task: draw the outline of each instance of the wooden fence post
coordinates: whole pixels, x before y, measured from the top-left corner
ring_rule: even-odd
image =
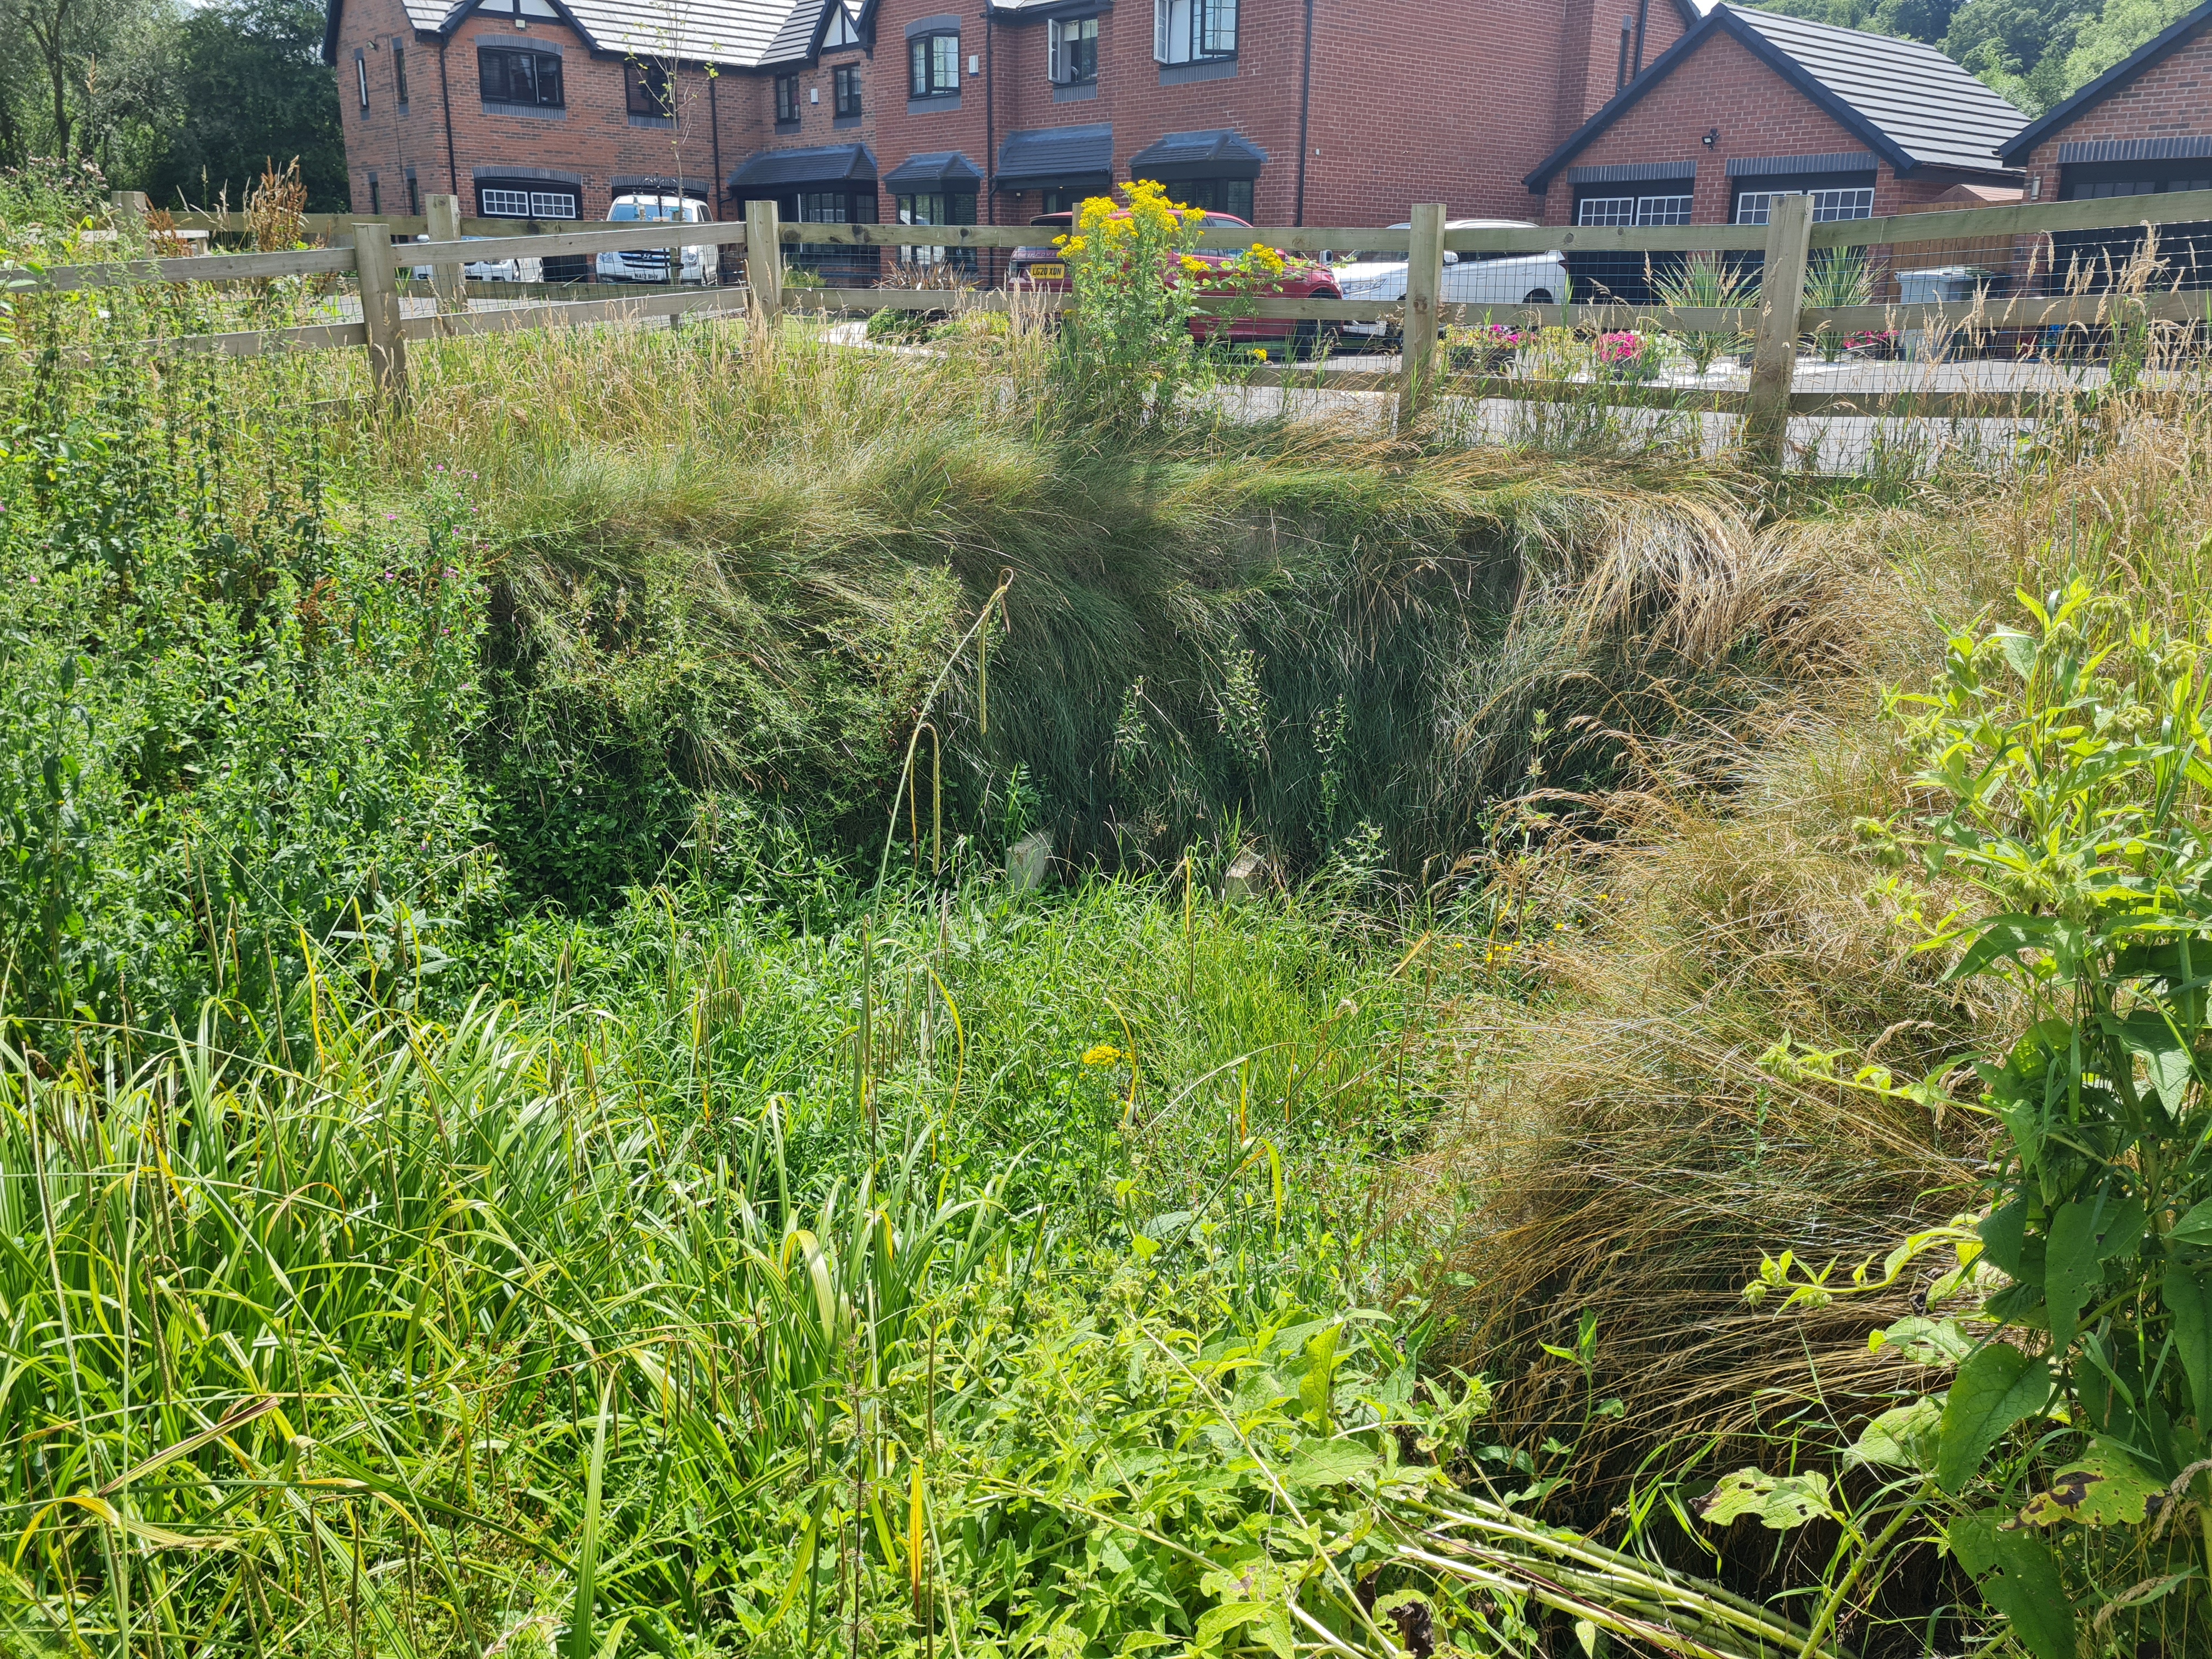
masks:
[[[379,403],[391,412],[404,412],[408,399],[408,376],[401,308],[396,283],[395,263],[388,224],[356,220],[353,223],[356,268],[367,341],[367,351],[374,392]]]
[[[465,313],[468,309],[464,264],[459,258],[434,263],[430,270],[440,314]],[[459,197],[452,194],[433,193],[425,198],[428,233],[432,242],[459,241],[461,238]]]
[[[782,284],[779,211],[775,200],[748,200],[745,210],[747,279],[750,295],[750,315],[771,341],[780,331]]]
[[[118,222],[118,228],[143,232],[149,210],[149,198],[146,192],[132,191],[115,191],[111,197],[114,219]]]
[[[1773,198],[1760,283],[1760,307],[1741,435],[1747,447],[1779,466],[1787,458],[1787,434],[1809,247],[1813,198],[1802,193]]]
[[[1422,203],[1412,205],[1405,313],[1401,327],[1402,380],[1398,417],[1402,427],[1415,417],[1433,377],[1437,352],[1438,316],[1443,264],[1444,204]]]

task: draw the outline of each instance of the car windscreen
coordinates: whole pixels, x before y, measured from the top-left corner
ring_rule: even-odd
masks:
[[[667,204],[647,203],[617,202],[610,209],[609,220],[613,222],[656,222],[672,219],[674,216],[673,208]]]

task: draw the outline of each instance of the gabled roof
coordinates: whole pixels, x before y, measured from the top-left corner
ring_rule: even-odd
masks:
[[[2008,140],[2000,153],[2008,162],[2021,162],[2038,144],[2124,88],[2137,77],[2212,27],[2212,0],[2206,0],[2138,49]]]
[[[1532,191],[1541,191],[1572,157],[1619,119],[1717,33],[1729,35],[1852,133],[1901,175],[1928,167],[1984,173],[2003,172],[1997,149],[2028,121],[2026,115],[1932,46],[1727,4],[1717,4],[1640,76],[1600,109],[1524,180]]]
[[[605,55],[653,57],[741,68],[762,68],[795,36],[801,45],[794,57],[810,56],[831,0],[686,0],[673,6],[662,0],[527,0],[525,15],[544,16],[548,10],[574,28],[592,51]],[[450,36],[479,6],[497,15],[508,11],[513,0],[402,0],[410,21],[419,35]],[[329,0],[323,46],[324,62],[335,64],[343,0]]]

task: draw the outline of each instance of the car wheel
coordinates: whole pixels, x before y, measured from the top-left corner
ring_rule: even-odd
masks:
[[[1536,289],[1523,295],[1522,304],[1534,306],[1547,306],[1555,302],[1551,290],[1545,289]]]

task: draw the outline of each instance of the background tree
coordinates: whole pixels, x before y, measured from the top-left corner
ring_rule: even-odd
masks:
[[[182,19],[174,33],[170,82],[179,112],[164,153],[147,172],[144,186],[159,204],[207,206],[226,193],[234,205],[270,162],[280,168],[297,155],[312,211],[343,211],[348,204],[347,172],[335,80],[319,56],[325,15],[319,0],[231,0],[194,11]]]

